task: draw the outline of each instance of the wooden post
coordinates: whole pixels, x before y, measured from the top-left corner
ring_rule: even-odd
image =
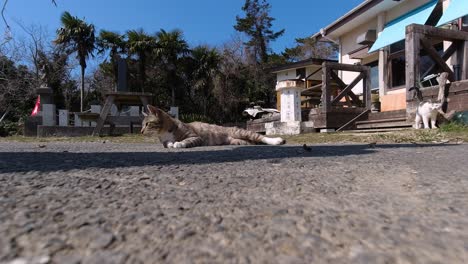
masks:
[[[409,89],[412,87],[419,87],[420,77],[420,43],[421,33],[417,32],[414,24],[413,24],[406,27],[406,36],[405,40],[406,52],[406,95],[407,93],[406,100],[410,102],[412,98]]]
[[[371,108],[371,71],[369,67],[364,73],[365,73],[365,76],[363,84],[363,99],[366,109],[370,110]]]
[[[468,79],[468,41],[464,41],[463,55],[462,60],[462,71],[461,76],[460,76],[462,80],[464,80]]]
[[[324,113],[332,112],[331,111],[331,87],[330,83],[331,75],[331,69],[326,61],[322,65],[323,72],[322,75],[322,109]]]

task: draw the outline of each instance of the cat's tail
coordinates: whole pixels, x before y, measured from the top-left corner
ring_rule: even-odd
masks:
[[[263,143],[269,145],[281,145],[286,143],[286,142],[283,138],[279,137],[271,138],[272,137],[267,137],[257,133],[243,129],[235,128],[230,128],[232,129],[229,133],[231,137],[239,139],[246,140],[252,143]]]
[[[263,138],[261,140],[262,143],[269,145],[281,145],[286,143],[286,142],[283,138],[279,137],[272,138],[270,137],[263,136]]]

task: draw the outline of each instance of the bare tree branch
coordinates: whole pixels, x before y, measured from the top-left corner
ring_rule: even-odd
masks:
[[[11,30],[10,29],[9,24],[8,24],[6,19],[4,15],[5,9],[6,11],[6,6],[9,0],[4,0],[4,2],[1,13],[2,18],[6,26],[7,31]]]
[[[10,30],[10,27],[5,17],[4,13],[9,0],[4,0],[3,7],[2,5],[1,15],[5,25],[6,25],[7,32],[11,31]],[[57,6],[56,0],[51,0],[54,5]]]

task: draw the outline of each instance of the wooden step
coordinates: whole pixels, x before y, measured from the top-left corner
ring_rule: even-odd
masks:
[[[403,131],[413,129],[410,127],[398,127],[396,128],[383,128],[377,129],[379,128],[371,129],[364,129],[348,130],[341,132],[344,133],[348,134],[359,133],[382,133],[386,132]]]
[[[369,120],[376,120],[394,118],[402,118],[406,117],[406,110],[404,109],[402,110],[390,111],[382,112],[370,113],[368,119]]]
[[[406,118],[389,118],[387,119],[372,120],[360,121],[356,122],[356,128],[359,129],[373,129],[380,128],[407,127],[411,127],[412,123],[406,121]]]

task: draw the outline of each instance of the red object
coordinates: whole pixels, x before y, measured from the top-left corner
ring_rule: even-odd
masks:
[[[40,95],[39,95],[36,101],[35,106],[31,114],[31,116],[36,116],[38,113],[40,106]]]

